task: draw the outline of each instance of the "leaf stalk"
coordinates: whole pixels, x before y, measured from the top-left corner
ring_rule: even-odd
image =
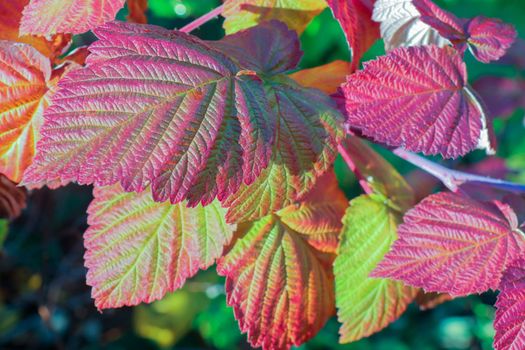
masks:
[[[209,21],[218,16],[223,12],[224,6],[225,5],[221,5],[200,17],[194,20],[180,29],[179,29],[181,32],[188,33],[196,29]]]
[[[450,169],[409,151],[400,148],[392,150],[394,154],[437,178],[452,192],[457,192],[460,186],[466,183],[472,183],[496,188],[507,191],[518,193],[525,193],[525,184],[519,184],[503,180],[464,172]]]

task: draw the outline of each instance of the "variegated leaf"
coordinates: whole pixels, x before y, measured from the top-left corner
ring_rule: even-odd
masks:
[[[43,122],[43,113],[49,102],[49,97],[52,93],[51,88],[54,84],[51,77],[52,73],[50,60],[30,45],[8,41],[0,41],[0,168],[0,172],[15,182],[19,182],[26,168],[32,163],[41,126]]]
[[[47,36],[59,33],[68,33],[79,34],[85,32],[114,19],[117,13],[124,5],[125,0],[30,0],[29,4],[24,9],[20,27],[20,35],[38,35]]]
[[[287,24],[287,26],[299,33],[302,33],[310,21],[322,11],[327,6],[325,0],[303,0],[299,1],[293,0],[225,0],[222,15],[226,18],[223,25],[227,34],[231,34],[244,29],[252,27],[265,21],[274,20],[278,20]]]
[[[223,248],[230,240],[235,227],[227,224],[224,219],[224,211],[218,202],[213,202],[205,207],[186,208],[185,203],[173,204],[154,202],[148,190],[141,193],[127,193],[118,185],[104,187],[95,187],[94,194],[95,198],[88,209],[88,222],[90,226],[84,236],[86,251],[85,264],[88,269],[87,284],[93,287],[92,294],[98,309],[111,308],[148,302],[162,298],[167,292],[171,292],[182,286],[186,279],[196,274],[199,269],[206,269],[222,255]]]
[[[250,343],[255,347],[261,346],[265,350],[289,349],[293,345],[298,346],[314,336],[334,312],[333,278],[331,264],[334,256],[328,252],[334,252],[337,244],[337,238],[342,225],[340,220],[347,203],[342,194],[333,183],[334,178],[333,173],[302,203],[288,207],[275,214],[269,215],[254,222],[241,224],[236,235],[240,237],[233,247],[218,263],[218,273],[226,277],[227,301],[233,308],[242,332],[247,332]]]

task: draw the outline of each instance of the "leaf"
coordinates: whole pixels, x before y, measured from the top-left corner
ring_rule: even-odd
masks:
[[[525,248],[525,241],[519,232],[516,215],[510,207],[497,201],[482,203],[457,194],[444,192],[429,196],[405,215],[403,224],[399,226],[398,232],[399,238],[384,259],[372,273],[373,277],[390,278],[403,281],[407,284],[422,288],[427,292],[449,293],[453,296],[460,296],[477,293],[497,288],[504,270]]]
[[[119,185],[107,187],[95,187],[94,194],[95,198],[88,208],[88,222],[90,226],[83,237],[86,249],[85,264],[88,269],[87,284],[93,287],[92,294],[97,308],[104,309],[149,302],[162,298],[167,292],[171,292],[182,286],[186,279],[196,274],[199,269],[205,269],[212,265],[222,254],[224,246],[229,243],[235,227],[225,223],[223,210],[217,201],[205,207],[187,208],[183,202],[175,205],[154,202],[149,192],[135,193],[125,193]]]
[[[368,63],[363,70],[349,76],[346,84],[343,85],[349,126],[356,128],[376,141],[395,147],[403,147],[409,150],[426,154],[440,154],[447,158],[457,158],[476,148],[485,149],[489,152],[493,151],[489,139],[490,135],[488,121],[481,103],[468,85],[466,67],[460,54],[451,48],[439,48],[435,46],[400,48],[391,51],[386,55]]]
[[[43,122],[43,113],[49,102],[51,92],[50,88],[54,85],[51,75],[51,61],[30,45],[6,41],[0,41],[0,61],[4,64],[0,64],[0,85],[2,89],[0,93],[0,172],[15,182],[19,182],[25,169],[32,163],[41,126]]]
[[[465,19],[460,19],[453,14],[442,9],[429,0],[412,0],[412,3],[420,14],[421,21],[429,25],[433,28],[438,31],[441,36],[451,41],[455,46],[458,51],[463,52],[465,48],[459,48],[458,44],[462,47],[466,37],[463,27],[466,21]]]
[[[354,166],[351,170],[359,175],[375,193],[383,195],[390,203],[390,205],[400,211],[404,211],[412,207],[415,203],[413,191],[405,180],[390,163],[389,163],[362,140],[357,137],[348,136],[342,144],[343,147]]]
[[[346,76],[351,73],[351,65],[347,61],[337,60],[327,64],[308,69],[304,69],[296,72],[289,75],[289,77],[296,81],[299,85],[310,88],[316,88],[328,94],[332,94],[336,93],[338,88],[346,81]]]
[[[335,187],[330,187],[330,191],[324,192],[321,187],[312,195],[311,200],[296,207],[292,206],[254,222],[240,225],[236,236],[240,237],[230,251],[218,263],[217,270],[220,275],[226,276],[227,303],[232,306],[242,332],[248,332],[248,339],[253,346],[265,349],[288,349],[293,345],[298,346],[314,336],[334,313],[333,277],[331,269],[333,255],[321,252],[318,248],[325,252],[334,251],[337,243],[337,237],[341,227],[341,216],[347,203],[332,199],[342,197],[333,193]]]
[[[372,16],[373,20],[380,22],[380,31],[385,43],[385,49],[389,51],[398,47],[409,46],[436,45],[440,47],[444,47],[450,43],[447,39],[441,36],[438,31],[421,20],[421,16],[419,12],[412,2],[412,0],[376,0]]]
[[[316,179],[328,170],[332,165],[337,153],[337,144],[343,136],[342,117],[329,97],[316,90],[301,88],[290,79],[285,77],[281,77],[266,85],[270,104],[278,118],[273,137],[275,141],[272,151],[272,156],[270,164],[253,184],[240,186],[239,191],[223,202],[224,206],[229,208],[227,216],[228,222],[238,222],[251,221],[279,210],[301,199],[316,184]]]
[[[16,183],[14,183],[8,179],[4,174],[0,174],[0,221],[4,219],[12,220],[19,216],[23,210],[26,206],[26,202],[27,198],[25,189],[21,187],[17,187]]]
[[[332,11],[335,18],[339,21],[352,51],[352,71],[356,71],[363,55],[374,43],[379,37],[379,25],[372,20],[372,11],[376,0],[327,0],[328,4]]]
[[[348,201],[346,197],[339,187],[334,171],[332,169],[319,178],[314,187],[300,202],[289,206],[279,211],[280,220],[290,229],[307,235],[306,240],[315,248],[320,251],[331,253],[335,253],[338,245],[337,235],[333,233],[338,232],[342,229],[341,220],[348,205]]]
[[[285,76],[273,75],[290,66],[284,63],[271,65],[256,53],[241,66],[234,50],[232,59],[220,52],[232,42],[205,43],[183,33],[170,31],[152,26],[112,23],[96,30],[101,40],[91,46],[86,68],[72,73],[63,79],[54,104],[46,113],[45,136],[39,144],[40,153],[35,164],[26,174],[25,183],[35,186],[59,178],[63,181],[75,180],[82,184],[108,185],[120,181],[127,191],[142,191],[151,181],[154,200],[160,201],[168,199],[175,203],[188,198],[190,206],[210,203],[216,196],[222,201],[241,187],[245,188],[256,180],[263,187],[268,176],[260,173],[271,162],[269,169],[287,172],[293,182],[280,184],[276,191],[291,185],[299,193],[312,187],[316,177],[328,169],[335,154],[335,144],[342,133],[342,117],[329,97],[317,91],[301,88]],[[276,44],[282,57],[293,57],[297,49],[296,41],[287,40],[290,33],[284,26],[271,22],[264,27],[273,26],[273,36],[266,35],[267,31],[256,28],[248,30],[256,43],[264,35],[269,48]],[[140,84],[140,94],[128,91],[136,87]],[[243,39],[237,43],[241,46],[249,42]],[[258,67],[264,71],[257,73],[253,69]],[[287,122],[282,128],[274,126]],[[78,95],[86,97],[79,102]]]
[[[271,154],[273,125],[275,117],[268,109],[268,105],[260,78],[244,70],[229,58],[200,40],[183,33],[152,26],[121,23],[116,22],[100,27],[95,31],[100,40],[91,45],[86,67],[72,72],[62,79],[52,105],[46,112],[39,150],[35,163],[26,174],[24,183],[36,186],[59,178],[63,181],[76,181],[82,184],[94,183],[100,186],[120,182],[127,191],[143,191],[150,183],[155,201],[164,201],[169,198],[174,204],[188,198],[191,207],[198,203],[209,204],[216,196],[223,199],[237,190],[242,183],[252,183],[268,163]]]
[[[29,4],[25,7],[21,21],[20,28],[20,34],[25,35],[29,34],[47,36],[59,33],[65,33],[80,34],[92,29],[114,19],[117,13],[124,5],[124,0],[71,0],[67,1],[59,0],[30,0]]]
[[[419,305],[420,310],[429,310],[434,308],[441,304],[442,304],[453,299],[451,295],[444,293],[436,293],[434,292],[430,293],[426,293],[421,289],[416,296],[415,302]]]
[[[352,342],[375,333],[384,328],[399,317],[414,298],[417,293],[417,289],[406,286],[401,282],[384,279],[375,279],[368,276],[387,252],[397,236],[396,230],[400,218],[399,213],[388,207],[386,198],[381,195],[363,195],[353,200],[343,219],[343,228],[337,257],[334,263],[336,302],[338,310],[338,320],[342,325],[340,331],[340,343]]]
[[[19,36],[19,28],[23,9],[29,2],[29,0],[7,0],[0,2],[0,40],[14,41],[29,44],[33,46],[44,55],[53,59],[60,55],[69,44],[71,40],[71,36],[62,34],[52,36],[49,40],[43,37],[27,35]]]
[[[496,331],[494,346],[495,350],[517,350],[525,348],[525,259],[522,257],[510,265],[504,275],[499,288],[501,290],[496,303],[496,313],[494,323],[494,327]]]
[[[145,13],[148,7],[148,0],[127,0],[126,2],[129,14],[128,15],[127,20],[131,22],[136,23],[147,24],[147,18]]]
[[[449,12],[443,10],[429,0],[412,0],[417,10],[421,15],[421,20],[429,25],[438,31],[442,37],[449,39],[460,52],[464,52],[468,44],[473,55],[481,62],[488,63],[491,61],[500,59],[512,45],[517,35],[516,31],[512,25],[506,24],[498,19],[487,18],[480,16],[470,19],[461,19]]]
[[[207,43],[222,51],[225,55],[230,57],[237,61],[244,69],[266,74],[273,75],[286,72],[296,68],[303,54],[300,48],[300,44],[296,33],[290,30],[284,23],[274,20],[272,20],[243,31],[223,37],[220,41],[211,41]],[[261,42],[266,44],[261,46]]]
[[[517,36],[517,32],[512,25],[504,23],[498,19],[486,18],[479,15],[468,22],[466,31],[468,34],[467,42],[472,53],[479,61],[486,63],[498,60],[506,54],[507,50],[511,47]]]
[[[300,1],[292,0],[225,0],[222,14],[225,18],[223,26],[227,34],[231,34],[244,29],[252,27],[260,23],[274,19],[285,23],[291,29],[301,34],[312,19],[320,13],[326,6],[325,0],[304,0]]]
[[[8,221],[4,219],[0,219],[0,250],[2,248],[8,233]]]

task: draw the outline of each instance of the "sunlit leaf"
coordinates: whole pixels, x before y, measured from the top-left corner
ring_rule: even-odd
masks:
[[[488,63],[491,61],[500,59],[510,47],[514,41],[517,35],[516,31],[512,25],[506,24],[498,19],[487,18],[480,16],[470,19],[462,19],[440,8],[429,0],[412,0],[417,10],[421,15],[421,20],[437,30],[441,36],[449,40],[462,53],[468,46],[475,57],[481,62]]]
[[[497,350],[519,350],[525,348],[525,259],[522,257],[511,264],[505,273],[499,287],[500,291],[496,304],[496,312],[494,326],[496,333],[493,347]]]
[[[479,61],[486,63],[497,60],[503,57],[514,41],[517,35],[517,33],[513,26],[502,22],[498,19],[480,17],[476,17],[468,22],[466,31],[468,37],[467,42],[472,53]]]
[[[0,41],[0,61],[4,63],[0,65],[0,171],[15,182],[19,182],[26,168],[32,163],[40,128],[43,122],[43,113],[49,102],[49,97],[52,92],[50,88],[54,84],[51,80],[51,61],[30,45],[6,41]]]
[[[325,0],[303,0],[299,1],[293,0],[224,0],[224,10],[222,14],[225,18],[224,25],[227,35],[256,25],[265,21],[275,19],[284,22],[292,29],[299,33],[302,33],[310,21],[322,11],[327,6]]]
[[[205,207],[186,208],[185,203],[175,204],[154,202],[148,190],[141,193],[125,193],[119,185],[108,187],[95,187],[94,194],[95,198],[88,210],[88,222],[90,226],[84,236],[86,251],[85,264],[88,269],[87,282],[93,288],[92,293],[96,306],[100,309],[150,302],[161,298],[168,292],[174,291],[183,285],[186,279],[196,274],[199,269],[206,269],[222,255],[223,248],[230,240],[235,227],[227,224],[224,219],[224,211],[216,201]]]
[[[358,129],[363,133],[377,141],[393,146],[400,146],[412,151],[428,154],[440,154],[448,158],[456,158],[478,148],[493,152],[489,138],[491,125],[488,121],[482,105],[468,85],[466,67],[460,54],[450,47],[423,46],[419,47],[399,48],[391,51],[386,55],[368,63],[363,70],[349,76],[347,82],[343,87],[345,95],[349,126]]]
[[[79,34],[85,32],[114,19],[117,13],[124,5],[125,0],[70,0],[66,1],[60,0],[30,0],[28,5],[24,9],[20,27],[20,35],[38,35],[47,36],[59,33],[68,33]]]
[[[248,332],[248,338],[252,346],[261,346],[265,349],[288,349],[293,345],[298,346],[315,335],[334,312],[333,278],[331,266],[333,256],[327,252],[335,250],[338,235],[341,228],[341,216],[347,201],[332,200],[342,196],[334,193],[335,187],[325,193],[322,186],[312,196],[310,200],[298,206],[293,206],[254,222],[240,225],[236,236],[240,237],[231,250],[218,262],[218,272],[226,277],[227,304],[232,305],[242,332]]]
[[[381,195],[373,194],[360,196],[352,201],[343,219],[343,228],[337,257],[334,263],[334,271],[336,287],[336,303],[338,310],[338,318],[342,325],[340,331],[340,342],[345,343],[355,341],[379,331],[398,318],[417,294],[417,289],[406,286],[401,282],[382,278],[372,278],[368,276],[388,251],[392,243],[397,238],[397,227],[401,214],[388,206],[386,198]]]
[[[332,11],[335,17],[340,23],[348,42],[352,52],[352,70],[356,70],[359,66],[360,61],[363,55],[374,43],[379,37],[379,27],[377,23],[372,20],[372,12],[375,0],[327,0],[328,4]]]
[[[63,78],[53,104],[46,112],[46,121],[36,163],[26,174],[25,183],[34,187],[57,179],[104,185],[120,182],[126,190],[141,191],[151,183],[154,200],[160,201],[170,199],[174,204],[188,198],[190,206],[209,203],[216,197],[223,200],[244,186],[253,183],[270,161],[269,169],[281,168],[297,178],[299,184],[283,181],[282,186],[303,186],[295,191],[312,187],[316,177],[326,170],[335,154],[336,136],[342,132],[342,117],[328,97],[317,91],[302,88],[285,76],[275,75],[291,65],[264,59],[259,52],[250,52],[248,46],[242,61],[235,50],[229,58],[221,51],[232,46],[229,38],[220,43],[203,42],[186,34],[151,26],[116,23],[97,28],[96,33],[101,39],[91,46],[86,68],[77,70]],[[269,22],[262,31],[260,27],[247,30],[256,42],[262,34],[267,40],[268,53],[274,44],[279,48],[278,57],[288,57],[296,63],[297,36],[277,22]],[[239,33],[239,46],[248,45],[243,33]]]
[[[520,256],[525,248],[525,239],[519,230],[516,214],[509,206],[500,202],[481,203],[464,196],[452,193],[444,192],[429,196],[404,216],[404,223],[397,228],[399,238],[385,258],[374,271],[372,276],[390,278],[403,281],[407,284],[422,288],[427,292],[440,292],[458,296],[478,293],[498,288],[503,272],[512,261]]]
[[[22,16],[22,12],[24,8],[29,2],[29,0],[7,0],[5,1],[0,1],[0,40],[7,40],[30,44],[38,50],[44,55],[53,59],[62,53],[63,50],[69,45],[71,37],[70,35],[59,34],[51,37],[49,40],[44,37],[27,35],[19,36],[19,29]]]
[[[301,88],[288,78],[283,77],[267,85],[267,90],[270,104],[278,115],[277,126],[274,130],[274,143],[270,165],[262,171],[260,176],[253,184],[241,186],[238,192],[233,195],[224,202],[225,206],[229,207],[227,218],[229,222],[240,222],[253,220],[276,211],[300,199],[315,185],[316,179],[330,168],[337,154],[336,147],[338,141],[342,136],[341,117],[334,104],[327,96],[315,90]]]
[[[380,26],[381,36],[384,40],[386,50],[391,50],[398,47],[409,46],[416,46],[433,44],[442,47],[450,43],[449,41],[441,36],[438,31],[419,19],[421,15],[413,4],[411,0],[376,0],[373,12],[373,20],[380,22]]]

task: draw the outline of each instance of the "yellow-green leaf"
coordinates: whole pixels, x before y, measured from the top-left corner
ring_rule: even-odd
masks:
[[[322,11],[327,5],[324,0],[303,0],[299,1],[295,0],[225,0],[223,15],[225,19],[223,26],[227,34],[230,34],[256,25],[264,21],[268,21],[274,19],[284,22],[292,29],[299,33],[302,33],[310,21]]]
[[[355,341],[379,331],[398,318],[405,310],[407,306],[414,298],[418,289],[406,286],[400,282],[387,279],[370,278],[368,276],[388,251],[392,243],[397,237],[397,226],[400,220],[400,216],[388,206],[386,198],[378,194],[362,195],[353,200],[343,219],[343,229],[337,257],[334,263],[336,302],[338,310],[338,318],[342,325],[340,329],[340,342],[345,343]]]

